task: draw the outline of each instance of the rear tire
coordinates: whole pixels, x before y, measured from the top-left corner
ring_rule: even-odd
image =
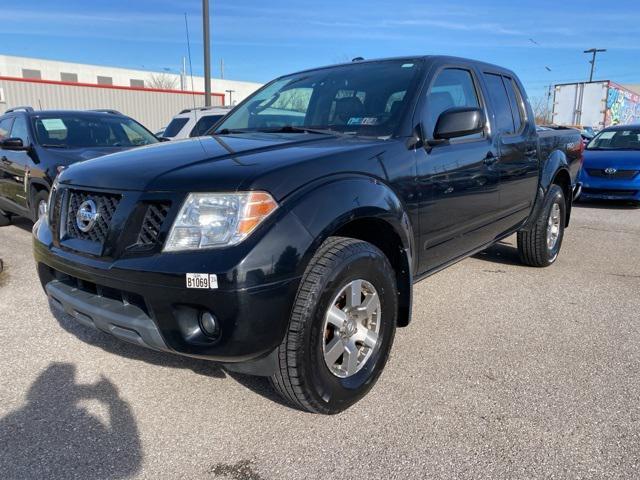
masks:
[[[10,224],[11,222],[11,216],[7,213],[1,210],[0,211],[0,227],[6,226]]]
[[[519,231],[517,235],[518,250],[521,262],[527,265],[537,267],[548,267],[556,261],[562,244],[566,219],[566,203],[562,188],[554,184],[550,188],[544,200],[544,204],[535,223],[524,230]]]
[[[278,350],[279,369],[271,378],[271,383],[281,396],[296,407],[313,413],[334,414],[344,410],[363,398],[376,382],[386,363],[394,339],[397,316],[397,290],[394,272],[387,258],[378,248],[364,241],[341,237],[330,237],[321,246],[310,262],[302,279],[293,308],[288,330]]]

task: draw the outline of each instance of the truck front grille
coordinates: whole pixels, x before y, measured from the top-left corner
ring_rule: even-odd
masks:
[[[120,201],[120,196],[111,194],[72,190],[68,190],[67,212],[65,226],[65,233],[67,238],[75,238],[95,242],[103,245],[108,235],[111,222]],[[95,204],[98,215],[94,223],[88,231],[82,231],[78,225],[77,218],[78,211],[83,203],[91,199]]]
[[[137,240],[136,246],[141,247],[153,246],[159,243],[160,239],[160,232],[169,212],[171,204],[168,202],[156,202],[154,203],[149,203],[147,207]]]
[[[46,278],[54,279],[81,291],[120,302],[124,305],[133,305],[139,308],[148,316],[150,312],[145,300],[141,295],[131,292],[109,287],[84,280],[63,273],[47,266],[43,264],[38,264],[39,271],[46,272]]]

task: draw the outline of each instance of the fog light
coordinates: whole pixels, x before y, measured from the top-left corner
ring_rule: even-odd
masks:
[[[220,328],[218,322],[216,318],[212,313],[208,312],[202,312],[199,319],[200,327],[205,334],[206,335],[213,338],[217,338],[220,334]]]

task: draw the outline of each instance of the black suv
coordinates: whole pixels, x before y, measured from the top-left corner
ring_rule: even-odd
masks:
[[[132,119],[112,110],[80,111],[35,111],[30,107],[17,107],[6,111],[0,118],[0,226],[7,225],[12,215],[24,216],[35,221],[47,212],[47,201],[53,180],[60,171],[71,164],[134,147],[158,142],[157,138],[144,127]]]

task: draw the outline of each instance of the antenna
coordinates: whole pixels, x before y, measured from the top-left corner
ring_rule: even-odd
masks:
[[[188,53],[191,84],[191,88],[193,103],[194,112],[196,123],[198,120],[198,116],[195,96],[193,74],[192,61],[190,45],[189,29],[188,27],[187,14],[185,11],[184,15],[185,21],[186,34]]]

